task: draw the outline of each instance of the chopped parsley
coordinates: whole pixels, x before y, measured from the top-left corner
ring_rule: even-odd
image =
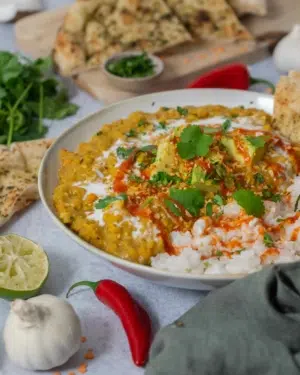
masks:
[[[154,198],[152,197],[147,198],[143,203],[142,206],[144,208],[153,202]]]
[[[180,204],[193,216],[198,216],[201,208],[203,208],[205,201],[204,197],[200,191],[199,189],[193,188],[188,188],[184,190],[174,188],[170,188],[170,197],[174,200],[178,202]]]
[[[272,247],[274,245],[273,240],[270,234],[266,233],[265,233],[263,238],[264,244],[268,247]]]
[[[176,208],[176,205],[171,200],[167,199],[166,200],[165,198],[164,203],[168,210],[177,216],[181,216],[181,212],[177,206]]]
[[[254,175],[254,179],[256,183],[260,184],[264,183],[265,180],[263,175],[261,173],[257,173]]]
[[[296,200],[294,210],[296,213],[299,209],[300,197],[300,195],[299,195]]]
[[[216,194],[213,199],[213,202],[218,205],[220,206],[224,205],[224,202],[222,197],[218,194]]]
[[[231,119],[227,119],[223,122],[222,127],[222,132],[225,133],[228,131],[232,124],[232,120]]]
[[[129,178],[130,181],[136,182],[138,183],[143,181],[144,180],[140,177],[134,174],[130,174],[128,178]]]
[[[130,129],[130,131],[126,133],[126,136],[129,137],[135,137],[137,134],[135,130],[134,129]]]
[[[264,136],[259,136],[255,137],[251,136],[245,136],[246,140],[254,147],[257,148],[261,148],[265,146],[266,141],[266,137]]]
[[[268,200],[270,200],[274,202],[278,202],[281,201],[281,196],[279,194],[275,194],[270,191],[266,189],[265,188],[262,192],[262,195],[263,199]]]
[[[116,201],[123,200],[123,201],[127,200],[127,195],[123,193],[119,194],[121,195],[115,196],[108,196],[105,198],[98,200],[99,201],[95,204],[95,208],[98,209],[103,209],[110,205],[112,203]]]
[[[152,60],[146,53],[142,53],[142,54],[125,57],[116,60],[109,63],[105,68],[112,74],[120,77],[127,78],[137,78],[150,76],[154,74],[155,68],[154,64]]]
[[[143,152],[148,152],[154,154],[152,155],[156,155],[157,151],[157,146],[153,145],[147,145],[142,147],[138,150],[140,151]]]
[[[134,150],[134,147],[130,148],[118,147],[116,151],[117,152],[117,156],[122,159],[128,159]]]
[[[183,108],[179,106],[177,106],[177,112],[182,116],[186,116],[188,114],[188,110],[185,108]]]
[[[261,217],[265,213],[265,209],[264,204],[262,198],[250,190],[241,189],[234,192],[233,197],[240,206],[245,210],[248,215],[252,215],[256,217]]]
[[[164,130],[166,129],[166,123],[162,121],[158,123],[157,128],[157,129]]]
[[[206,205],[206,216],[207,216],[211,217],[213,214],[213,204],[210,202],[209,201]]]
[[[211,135],[205,134],[201,131],[200,127],[195,125],[191,125],[193,126],[189,126],[183,130],[180,136],[180,141],[177,145],[178,152],[182,159],[186,159],[188,160],[193,158],[197,156],[201,157],[207,155],[210,147],[213,142],[213,138]]]
[[[160,171],[153,175],[152,177],[149,181],[150,183],[158,185],[166,186],[171,183],[175,183],[183,181],[182,180],[180,177],[176,176],[169,175],[168,173],[161,171]]]
[[[139,119],[138,126],[139,127],[143,126],[147,123],[145,119],[141,119],[140,121]]]

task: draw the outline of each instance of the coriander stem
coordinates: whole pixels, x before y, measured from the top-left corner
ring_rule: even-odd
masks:
[[[43,124],[42,120],[43,118],[44,100],[44,90],[42,82],[40,85],[40,89],[39,91],[40,95],[39,108],[39,117],[38,130],[39,134],[42,134],[43,130]]]
[[[7,145],[9,146],[12,142],[14,130],[14,117],[13,119],[14,113],[20,104],[25,98],[31,88],[33,84],[31,83],[30,83],[20,96],[18,100],[17,100],[15,104],[12,108],[10,106],[9,121],[9,131],[7,141]]]

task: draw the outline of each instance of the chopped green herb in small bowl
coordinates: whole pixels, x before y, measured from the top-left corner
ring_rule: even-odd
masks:
[[[164,69],[164,65],[161,59],[154,55],[143,52],[132,52],[128,51],[113,56],[106,61],[103,66],[104,72],[107,77],[113,85],[125,91],[140,92],[146,92],[156,79],[160,76]]]

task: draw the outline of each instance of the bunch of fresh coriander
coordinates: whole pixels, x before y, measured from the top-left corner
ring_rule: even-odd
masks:
[[[31,140],[41,138],[47,132],[47,128],[42,120],[47,119],[62,119],[77,112],[78,106],[69,102],[68,92],[56,78],[50,74],[52,67],[52,62],[51,58],[40,59],[33,61],[19,55],[4,51],[0,51],[0,144],[5,144],[9,145],[13,142]]]

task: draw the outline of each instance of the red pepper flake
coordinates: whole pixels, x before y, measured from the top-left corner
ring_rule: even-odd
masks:
[[[184,58],[183,62],[185,63],[183,64],[189,64],[191,60],[190,58]]]
[[[87,365],[88,367],[87,363],[82,363],[77,369],[77,371],[81,374],[85,374],[87,371]]]
[[[89,360],[91,360],[95,358],[93,351],[93,349],[87,349],[89,350],[85,353],[84,358],[84,359]]]
[[[82,336],[80,340],[82,343],[86,342],[87,340],[88,339],[84,336]]]
[[[224,53],[225,52],[225,48],[223,47],[215,47],[214,49],[213,47],[213,52],[217,53],[218,54]]]

